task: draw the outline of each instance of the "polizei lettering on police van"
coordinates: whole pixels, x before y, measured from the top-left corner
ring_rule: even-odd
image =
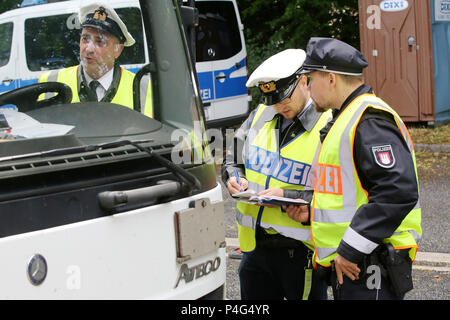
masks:
[[[214,260],[210,260],[205,262],[189,268],[187,264],[184,263],[181,267],[178,276],[175,286],[175,289],[183,278],[186,284],[192,281],[202,277],[210,273],[215,271],[219,268],[221,261],[220,257],[216,257]]]
[[[286,183],[298,185],[306,185],[307,180],[311,167],[309,164],[303,163],[282,157],[275,152],[271,152],[264,149],[253,146],[249,146],[249,157],[246,162],[246,167],[251,170],[255,171],[268,176],[270,175],[275,179]]]

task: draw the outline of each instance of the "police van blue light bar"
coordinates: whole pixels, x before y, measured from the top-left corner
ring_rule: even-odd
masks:
[[[37,5],[44,4],[48,3],[48,0],[23,0],[20,7],[25,7]]]

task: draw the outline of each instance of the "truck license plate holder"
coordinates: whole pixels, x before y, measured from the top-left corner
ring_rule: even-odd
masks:
[[[216,250],[221,247],[225,247],[224,210],[224,201],[217,201],[212,203],[206,198],[193,201],[188,209],[175,212],[175,223],[177,239],[177,262],[182,263],[188,260],[198,257]]]

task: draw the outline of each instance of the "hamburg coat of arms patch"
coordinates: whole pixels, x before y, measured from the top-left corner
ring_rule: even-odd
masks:
[[[384,168],[392,168],[395,164],[395,159],[393,151],[391,145],[385,145],[383,146],[376,146],[372,147],[372,151],[374,156],[375,162],[380,166]]]

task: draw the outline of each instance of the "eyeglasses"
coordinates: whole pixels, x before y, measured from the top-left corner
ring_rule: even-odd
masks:
[[[307,79],[307,86],[309,87],[311,83],[312,79],[311,77],[307,75],[306,77]]]

